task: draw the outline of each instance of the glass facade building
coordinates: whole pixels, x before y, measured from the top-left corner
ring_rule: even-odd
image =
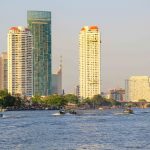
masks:
[[[33,95],[37,95],[38,94],[44,96],[51,94],[51,12],[47,11],[28,11],[27,14],[28,28],[30,29],[33,36]]]

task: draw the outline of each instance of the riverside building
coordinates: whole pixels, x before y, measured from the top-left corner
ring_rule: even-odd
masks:
[[[80,97],[81,99],[85,98],[89,98],[93,97],[93,96],[101,93],[100,84],[101,86],[100,77],[100,35],[99,30],[97,26],[86,26],[81,29],[79,37],[79,47],[80,51],[79,56],[79,65],[80,79],[79,84],[80,82]]]
[[[117,101],[121,101],[120,102],[125,100],[125,89],[120,88],[118,89],[113,89],[109,91],[109,96],[110,94],[109,98]]]
[[[13,95],[18,94],[22,96],[32,96],[32,54],[33,46],[32,37],[31,33],[29,29],[24,27],[19,26],[17,27],[13,27],[9,29],[8,38],[8,92],[12,94]]]
[[[129,101],[137,102],[141,99],[145,99],[145,100],[150,102],[150,77],[148,76],[132,76],[127,80],[126,81],[126,99]]]
[[[51,80],[52,76],[51,69],[51,12],[47,11],[28,11],[27,14],[28,28],[30,29],[33,36],[33,95],[34,95],[38,94],[43,96],[50,95],[51,93]]]
[[[7,52],[2,52],[0,56],[0,90],[8,89],[8,63]]]
[[[62,67],[60,66],[58,70],[55,74],[52,74],[52,94],[56,94],[61,95],[63,94],[62,85]]]

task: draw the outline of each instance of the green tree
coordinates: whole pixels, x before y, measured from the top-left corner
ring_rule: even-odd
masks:
[[[8,90],[6,89],[2,90],[0,90],[0,99],[4,99],[4,97],[8,96]]]
[[[7,89],[3,89],[5,90],[0,90],[0,106],[2,107],[13,106],[15,101],[15,98],[9,94]]]
[[[39,105],[41,103],[42,99],[40,95],[36,95],[31,98],[32,102],[32,105]]]
[[[64,96],[64,98],[67,102],[75,104],[78,104],[79,102],[79,100],[77,96],[73,94],[68,94]]]
[[[138,102],[148,102],[144,99],[139,99]]]
[[[82,106],[88,104],[86,105],[92,106],[92,102],[90,98],[86,98],[82,100],[79,104],[79,106]]]
[[[64,96],[54,94],[54,95],[47,96],[43,98],[43,102],[44,100],[45,102],[46,103],[48,107],[54,107],[59,108],[66,105],[67,103],[66,98],[65,100]]]
[[[93,104],[94,102],[94,107],[97,106],[110,106],[111,104],[111,102],[107,99],[106,99],[100,95],[98,95],[100,94],[96,95],[92,98]]]
[[[3,103],[3,107],[10,107],[15,105],[16,99],[13,95],[12,97],[10,94],[8,95],[5,97],[4,96]]]

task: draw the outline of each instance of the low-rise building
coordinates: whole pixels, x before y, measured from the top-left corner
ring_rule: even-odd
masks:
[[[125,89],[119,88],[121,89],[114,89],[110,90],[109,95],[110,93],[110,98],[115,100],[118,101],[124,101],[125,99]]]

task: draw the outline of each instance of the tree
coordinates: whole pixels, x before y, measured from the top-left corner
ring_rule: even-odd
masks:
[[[41,96],[40,95],[36,95],[31,98],[32,102],[33,105],[37,105],[41,103]]]
[[[108,100],[111,104],[111,106],[116,106],[121,105],[121,103],[113,99],[107,99],[107,102]]]
[[[92,99],[93,102],[95,106],[110,106],[111,104],[111,102],[107,99],[103,98],[102,96],[98,94],[99,95],[95,95]]]
[[[139,101],[138,99],[139,105],[141,108],[145,108],[146,105],[144,105],[148,102],[144,99],[140,99]]]
[[[78,97],[72,94],[68,94],[64,96],[64,98],[67,102],[75,104],[78,104],[79,102],[79,101]]]
[[[144,99],[139,99],[138,102],[148,102]]]
[[[14,106],[15,101],[15,97],[11,96],[8,92],[7,89],[3,89],[5,90],[0,90],[0,106],[3,107]]]
[[[4,97],[8,96],[8,90],[6,89],[2,90],[0,90],[0,99],[4,99]]]
[[[8,96],[8,92],[7,89],[3,89],[5,90],[0,90],[0,106],[3,106],[3,102],[5,97]]]
[[[16,99],[16,98],[12,96],[10,94],[5,97],[4,98],[3,103],[3,107],[9,107],[14,106]]]
[[[49,107],[54,107],[59,108],[65,106],[67,103],[66,98],[65,100],[64,96],[59,95],[55,94],[53,95],[47,96],[43,98],[43,102]]]

